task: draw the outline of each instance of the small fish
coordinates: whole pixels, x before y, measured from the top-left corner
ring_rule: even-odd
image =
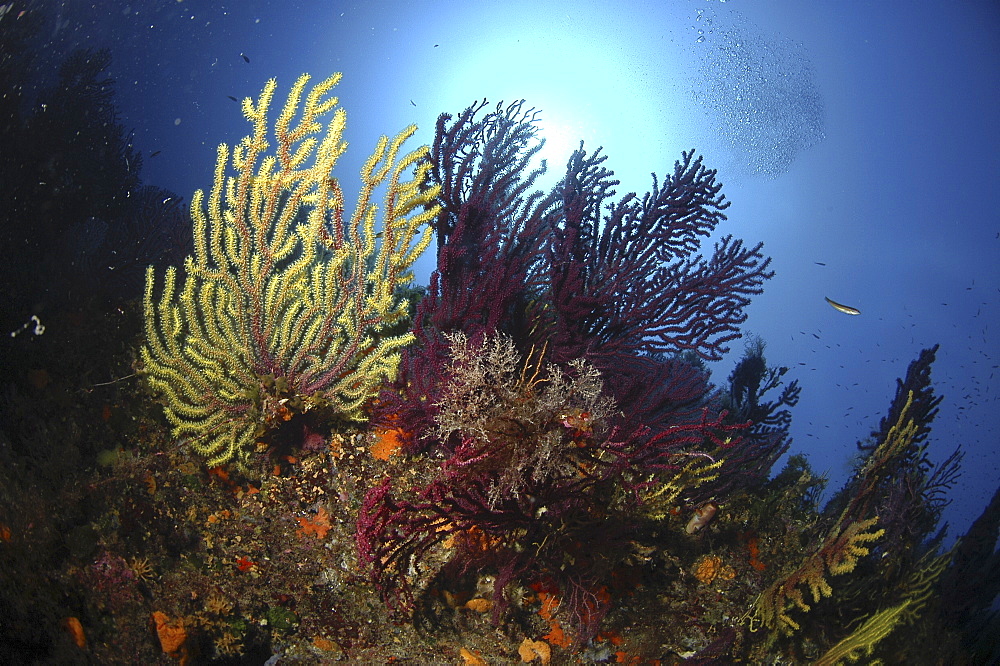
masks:
[[[827,297],[825,299],[832,307],[841,312],[850,315],[860,315],[861,311],[853,307],[841,304],[834,301]]]
[[[238,102],[239,101],[236,97],[229,95],[227,95],[228,98],[234,102]]]
[[[240,55],[243,59],[245,62],[249,64],[251,62],[248,56],[243,53],[240,53]]]
[[[813,262],[817,265],[822,266],[826,266],[826,264],[822,262]]]
[[[415,107],[417,106],[413,100],[411,98],[410,102],[412,106],[413,105]]]
[[[435,43],[434,48],[437,48],[439,45],[440,44],[436,44]]]
[[[152,152],[149,157],[150,159],[154,158],[159,155],[162,151],[161,150],[157,150],[153,152]]]

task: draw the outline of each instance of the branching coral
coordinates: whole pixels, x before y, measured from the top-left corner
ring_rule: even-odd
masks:
[[[928,456],[926,441],[942,397],[935,395],[929,374],[937,351],[937,346],[923,350],[908,368],[904,379],[897,380],[897,390],[886,416],[867,442],[857,444],[864,457],[852,479],[831,501],[824,511],[826,518],[840,521],[847,517],[854,519],[876,513],[883,517],[881,525],[887,530],[887,547],[902,552],[919,552],[918,544],[933,531],[946,503],[942,495],[956,479],[963,452],[957,449],[940,464],[934,464]]]
[[[1000,633],[994,629],[1000,626],[1000,613],[993,609],[997,596],[1000,592],[1000,552],[997,547],[1000,536],[1000,489],[998,487],[987,506],[955,547],[953,560],[941,580],[942,615],[948,624],[962,628],[963,639],[971,651],[976,651],[983,662],[990,661],[985,655],[993,648],[995,657],[1000,646],[995,645]]]
[[[691,455],[687,463],[672,471],[650,476],[648,486],[640,490],[641,503],[638,509],[642,514],[655,520],[663,520],[675,509],[682,494],[687,494],[704,484],[716,480],[725,461],[721,459],[715,460],[706,454]]]
[[[522,353],[529,350],[530,313],[544,307],[537,299],[543,288],[541,269],[542,249],[547,237],[549,212],[556,202],[552,196],[544,197],[531,189],[541,170],[528,171],[528,164],[542,145],[537,135],[537,112],[519,102],[481,114],[486,102],[470,106],[456,118],[444,113],[439,117],[430,157],[430,183],[440,188],[439,207],[433,224],[437,243],[437,265],[426,294],[418,306],[415,330],[417,344],[404,352],[400,375],[393,389],[382,393],[382,420],[400,421],[417,434],[412,449],[423,450],[435,443],[432,433],[449,351],[444,333],[459,330],[475,340],[502,333],[512,336]]]
[[[927,547],[916,539],[927,537],[927,530],[922,526],[911,532],[900,521],[900,516],[919,517],[923,523],[928,506],[933,506],[933,483],[942,479],[946,484],[955,457],[949,458],[940,469],[946,470],[943,477],[930,472],[922,444],[939,401],[930,389],[929,371],[934,355],[934,348],[923,352],[909,368],[906,380],[899,382],[899,389],[889,411],[894,420],[883,419],[878,444],[866,448],[868,454],[851,481],[825,510],[829,526],[818,548],[804,559],[795,570],[774,581],[758,598],[750,615],[752,628],[761,623],[775,634],[792,634],[802,627],[789,613],[793,610],[809,611],[811,606],[803,596],[804,589],[809,589],[813,604],[834,593],[826,575],[850,574],[870,552],[870,544],[880,539],[887,553],[892,546],[907,546],[891,563],[902,572],[917,566],[910,560],[916,556],[912,551],[927,552]],[[882,572],[878,577],[877,587],[888,592],[899,579]],[[903,495],[893,492],[899,483],[908,483],[914,492]],[[892,616],[886,615],[872,626],[888,626]]]
[[[728,412],[728,419],[733,423],[751,422],[750,426],[742,434],[743,442],[739,448],[727,452],[726,468],[720,475],[722,482],[707,486],[704,491],[722,495],[738,488],[746,489],[765,482],[774,464],[788,449],[790,442],[788,432],[791,421],[790,409],[797,404],[801,390],[796,379],[783,386],[783,379],[789,368],[768,366],[764,353],[765,344],[759,337],[750,337],[743,355],[730,375],[720,394],[720,408]]]
[[[629,524],[667,513],[682,494],[717,477],[722,455],[739,446],[746,423],[728,423],[711,407],[708,374],[698,358],[719,358],[745,318],[743,310],[771,273],[759,244],[749,249],[729,236],[721,240],[708,260],[697,254],[701,243],[725,217],[726,202],[714,173],[689,151],[643,198],[631,194],[614,201],[616,182],[600,151],[576,150],[559,185],[548,195],[529,191],[540,171],[527,168],[539,145],[535,133],[536,114],[519,103],[483,114],[484,104],[473,105],[456,118],[441,116],[431,157],[431,180],[442,187],[437,221],[438,265],[417,314],[417,344],[405,352],[403,370],[392,391],[384,391],[379,411],[383,423],[415,433],[409,455],[430,450],[444,458],[440,475],[400,499],[388,481],[368,493],[357,527],[361,554],[387,601],[408,605],[413,598],[407,574],[446,536],[475,530],[492,538],[490,549],[461,549],[450,559],[458,571],[497,571],[495,619],[505,606],[506,587],[529,574],[546,585],[554,584],[576,625],[578,639],[592,636],[606,605],[594,600],[594,587],[608,576],[615,552],[592,553],[583,545],[596,539],[620,546]],[[600,392],[624,408],[612,411],[595,398]]]
[[[452,357],[449,378],[444,387],[438,413],[436,434],[442,442],[455,441],[455,452],[446,465],[496,473],[496,482],[489,491],[492,504],[505,497],[515,497],[525,491],[525,486],[553,476],[579,476],[580,471],[574,449],[579,449],[593,433],[594,427],[603,427],[613,410],[613,401],[602,395],[603,383],[598,372],[581,359],[569,363],[566,371],[529,356],[522,361],[510,337],[500,337],[484,340],[481,345],[473,345],[462,332],[448,335]]]
[[[762,293],[761,284],[774,274],[767,270],[770,260],[761,256],[762,243],[748,250],[730,236],[722,238],[708,261],[696,254],[702,241],[726,218],[723,212],[729,205],[715,179],[716,171],[706,168],[693,151],[683,152],[672,173],[660,184],[654,174],[652,189],[641,198],[632,193],[612,202],[616,183],[599,150],[589,154],[581,148],[570,159],[564,180],[557,189],[561,203],[547,263],[550,272],[551,302],[557,317],[553,333],[568,356],[579,356],[587,346],[595,347],[595,357],[633,356],[638,352],[674,352],[690,350],[707,359],[717,359],[729,349],[724,344],[737,337],[751,295]]]
[[[878,612],[869,617],[856,631],[833,646],[819,659],[813,662],[813,666],[834,666],[848,660],[852,662],[858,661],[863,653],[870,658],[875,646],[886,637],[903,621],[913,602],[907,600],[897,605]]]
[[[803,587],[809,590],[813,604],[834,593],[827,579],[827,571],[831,576],[849,573],[854,570],[859,558],[869,554],[870,550],[865,544],[875,541],[884,534],[884,530],[870,531],[877,521],[877,517],[869,520],[849,524],[842,532],[829,536],[819,551],[807,557],[795,571],[776,581],[760,595],[754,606],[754,613],[751,626],[760,623],[772,630],[791,633],[801,628],[798,622],[789,613],[796,608],[805,612],[812,608],[803,595]]]
[[[687,355],[716,360],[727,350],[725,343],[737,337],[750,298],[772,274],[760,244],[749,248],[730,236],[721,239],[708,260],[697,254],[702,242],[725,217],[726,202],[714,170],[707,169],[693,151],[685,153],[662,183],[654,177],[652,190],[641,198],[632,193],[614,201],[616,181],[599,149],[590,154],[581,147],[568,162],[563,180],[547,195],[530,190],[540,172],[526,167],[538,148],[535,112],[518,103],[483,114],[484,103],[471,106],[455,119],[445,114],[439,119],[433,152],[431,178],[443,188],[437,223],[438,265],[418,312],[418,344],[407,352],[396,390],[384,394],[385,413],[401,419],[419,433],[415,449],[424,450],[436,443],[431,434],[446,356],[445,332],[461,330],[472,338],[509,334],[520,352],[546,347],[549,358],[560,365],[582,357],[604,374],[608,395],[633,407],[619,417],[628,431],[644,425],[657,432],[668,426],[696,421],[708,391],[707,374]]]
[[[535,357],[522,360],[509,339],[490,339],[475,345],[460,333],[451,334],[452,358],[437,421],[439,437],[457,440],[452,454],[442,463],[440,476],[417,493],[417,500],[393,500],[389,480],[368,492],[358,523],[359,550],[387,599],[398,593],[404,606],[412,600],[405,573],[420,561],[427,549],[452,534],[476,534],[491,540],[489,552],[476,539],[458,538],[459,557],[478,558],[502,552],[516,561],[531,559],[527,554],[540,548],[547,530],[557,529],[567,513],[580,509],[580,497],[600,479],[602,461],[591,445],[612,405],[602,394],[600,377],[582,361],[565,371],[553,365],[543,367]]]
[[[794,607],[807,612],[811,607],[804,599],[801,587],[809,588],[814,603],[834,593],[826,578],[826,573],[837,575],[853,572],[859,558],[869,554],[869,548],[863,545],[876,540],[884,535],[885,529],[870,531],[879,518],[861,519],[857,517],[868,503],[885,468],[893,463],[894,458],[904,453],[918,431],[917,423],[907,415],[913,399],[912,390],[904,407],[898,414],[898,420],[887,432],[882,443],[876,447],[862,469],[858,491],[843,510],[839,519],[818,550],[805,558],[796,570],[776,581],[762,593],[755,604],[753,619],[774,631],[790,633],[800,629],[800,624],[788,614]]]
[[[907,581],[900,603],[875,613],[870,616],[856,629],[829,649],[824,655],[814,662],[814,666],[834,666],[846,660],[854,663],[863,656],[872,657],[877,645],[902,624],[916,619],[925,606],[935,590],[935,584],[951,558],[947,555],[929,558]]]
[[[274,125],[275,151],[269,154],[268,113],[277,83],[269,80],[258,100],[244,99],[243,110],[254,131],[234,147],[219,145],[213,188],[207,199],[201,189],[193,196],[194,254],[185,261],[186,277],[179,291],[177,269],[168,267],[160,300],[154,298],[155,269],[148,268],[145,295],[146,343],[141,352],[149,384],[165,398],[165,411],[175,437],[185,437],[211,466],[232,460],[246,471],[255,440],[299,412],[322,406],[352,419],[361,416],[360,408],[377,392],[380,382],[395,376],[400,350],[413,339],[412,333],[385,337],[381,332],[406,316],[408,304],[396,297],[396,288],[410,281],[409,268],[431,239],[422,229],[433,216],[437,188],[425,186],[426,148],[400,156],[402,145],[416,130],[412,125],[391,140],[383,136],[362,169],[360,198],[352,216],[345,220],[342,188],[331,172],[346,148],[343,137],[347,114],[339,108],[325,126],[321,120],[336,108],[337,99],[328,95],[341,76],[334,75],[306,91],[308,75],[296,81]],[[383,185],[387,189],[378,227],[374,192]]]

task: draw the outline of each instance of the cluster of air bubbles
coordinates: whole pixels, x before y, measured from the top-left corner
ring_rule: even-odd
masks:
[[[714,31],[711,28],[713,20],[712,15],[706,15],[703,9],[697,9],[696,22],[704,22],[708,27],[707,33],[710,34]],[[697,28],[697,34],[696,43],[704,43],[706,39],[706,29]]]
[[[823,139],[824,125],[823,101],[814,79],[814,73],[805,48],[789,39],[763,36],[747,23],[719,28],[719,19],[698,10],[697,21],[702,21],[711,37],[706,48],[697,53],[701,60],[692,91],[694,98],[706,111],[713,134],[729,148],[738,168],[748,173],[773,178],[785,172],[798,154]],[[697,43],[705,42],[706,31],[698,29]]]

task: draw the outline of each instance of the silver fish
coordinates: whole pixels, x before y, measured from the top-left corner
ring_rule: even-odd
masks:
[[[841,304],[834,301],[827,297],[825,299],[832,307],[841,312],[850,315],[860,315],[861,311],[853,307]]]

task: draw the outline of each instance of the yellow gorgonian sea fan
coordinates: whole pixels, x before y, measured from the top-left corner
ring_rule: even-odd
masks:
[[[144,300],[146,342],[141,351],[147,381],[163,398],[174,436],[184,438],[212,465],[233,461],[246,472],[256,439],[296,413],[324,405],[349,418],[360,418],[360,407],[376,393],[381,382],[396,375],[401,347],[412,341],[412,334],[389,335],[387,329],[406,316],[408,304],[397,294],[412,278],[409,268],[430,242],[428,223],[436,213],[437,188],[427,187],[426,146],[401,155],[402,144],[417,130],[412,125],[391,139],[383,136],[362,169],[359,200],[350,217],[345,216],[343,192],[332,171],[348,145],[342,140],[347,115],[330,92],[341,77],[338,73],[306,90],[311,77],[303,75],[294,84],[271,132],[268,116],[277,82],[269,80],[257,100],[243,99],[242,109],[253,130],[235,146],[219,145],[212,192],[196,191],[192,199],[194,253],[185,260],[182,283],[176,267],[168,267],[158,300],[155,295],[156,270],[148,267]],[[384,189],[381,208],[372,201]]]

